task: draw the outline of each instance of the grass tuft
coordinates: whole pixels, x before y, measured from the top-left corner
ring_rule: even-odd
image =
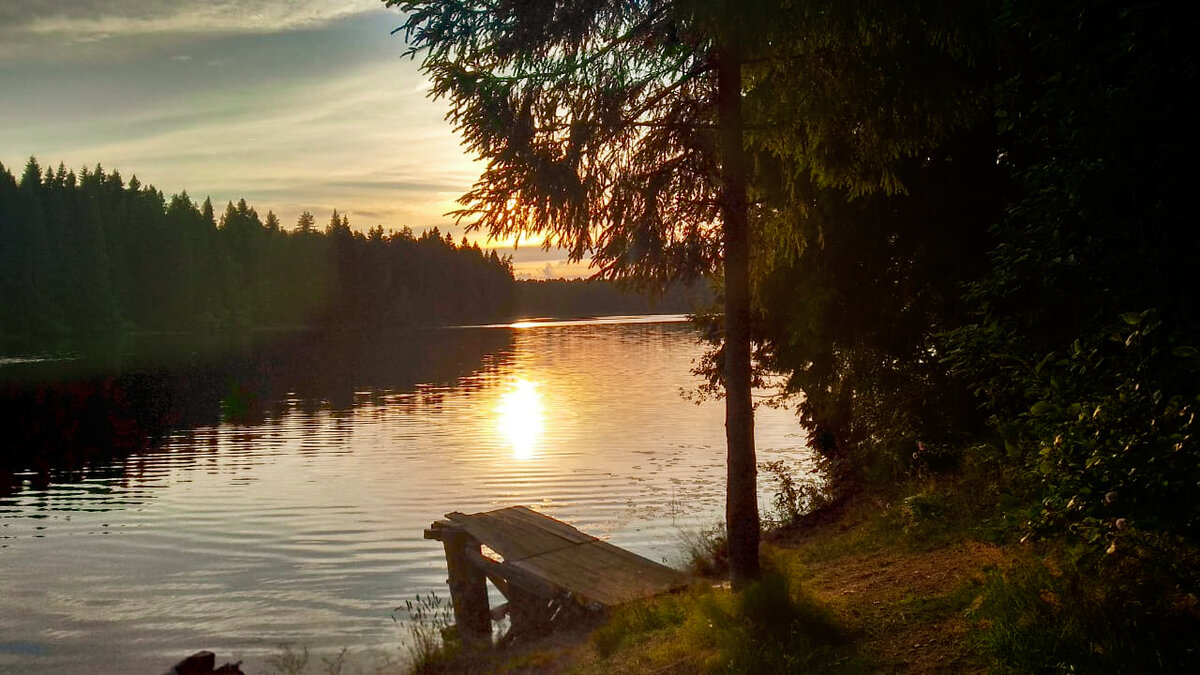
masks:
[[[729,568],[727,530],[722,522],[695,532],[681,532],[680,537],[684,553],[684,567],[695,576],[711,579],[727,577]]]
[[[411,660],[412,673],[436,672],[458,652],[459,643],[455,638],[451,626],[453,622],[453,610],[451,602],[444,601],[436,593],[431,592],[428,596],[417,595],[415,600],[405,601],[405,608],[410,620],[405,626],[409,635],[407,646]]]
[[[698,586],[686,592],[632,604],[616,610],[608,622],[592,634],[592,646],[602,658],[619,657],[610,667],[616,670],[676,669],[716,673],[863,672],[862,660],[851,653],[845,631],[829,608],[802,588],[799,581],[804,573],[795,556],[776,553],[768,556],[764,578],[736,594],[722,588]]]

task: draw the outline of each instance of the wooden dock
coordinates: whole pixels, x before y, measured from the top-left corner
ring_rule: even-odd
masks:
[[[425,538],[442,541],[446,553],[450,591],[460,639],[469,644],[491,643],[491,622],[508,614],[512,626],[503,643],[529,633],[542,632],[555,621],[677,589],[689,583],[685,574],[593,537],[567,524],[520,505],[476,514],[450,513],[424,531]],[[486,580],[491,580],[508,602],[492,611],[488,604]]]

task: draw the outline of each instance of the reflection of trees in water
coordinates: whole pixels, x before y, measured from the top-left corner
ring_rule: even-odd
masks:
[[[103,349],[70,361],[17,364],[0,372],[0,493],[16,488],[18,473],[38,487],[90,478],[109,478],[119,481],[145,470],[140,453],[159,448],[168,434],[191,433],[197,461],[203,456],[204,441],[191,430],[225,422],[242,427],[245,442],[258,442],[287,415],[315,416],[320,413],[348,419],[361,405],[390,405],[403,409],[440,405],[444,385],[477,390],[486,382],[486,374],[506,361],[512,334],[506,329],[432,329],[385,332],[316,332],[198,339],[193,336],[175,336]],[[215,452],[217,436],[207,435]]]

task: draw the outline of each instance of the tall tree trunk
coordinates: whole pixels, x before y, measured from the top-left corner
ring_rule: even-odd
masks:
[[[760,576],[759,553],[760,526],[757,501],[753,411],[751,395],[751,357],[749,327],[750,303],[749,274],[749,236],[747,202],[747,174],[742,135],[741,68],[740,55],[735,47],[723,45],[717,51],[718,85],[718,105],[722,182],[721,203],[723,226],[725,293],[725,323],[724,368],[726,413],[727,467],[726,517],[732,585],[735,592]]]

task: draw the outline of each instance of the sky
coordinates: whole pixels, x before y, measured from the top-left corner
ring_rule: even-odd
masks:
[[[304,209],[324,223],[333,209],[348,214],[354,229],[410,227],[417,231],[436,226],[460,240],[465,232],[447,215],[484,166],[467,155],[446,116],[447,104],[429,99],[419,63],[405,57],[403,35],[390,33],[404,22],[402,14],[377,0],[0,0],[0,161],[16,175],[32,155],[43,165],[101,166],[155,186],[169,196],[185,190],[198,202],[210,196],[220,212],[226,202],[244,198],[263,215],[270,209],[290,228]],[[538,278],[587,275],[587,265],[567,265],[564,253],[524,243],[514,250],[512,241],[489,242],[480,234],[470,238],[512,256],[519,276]]]

